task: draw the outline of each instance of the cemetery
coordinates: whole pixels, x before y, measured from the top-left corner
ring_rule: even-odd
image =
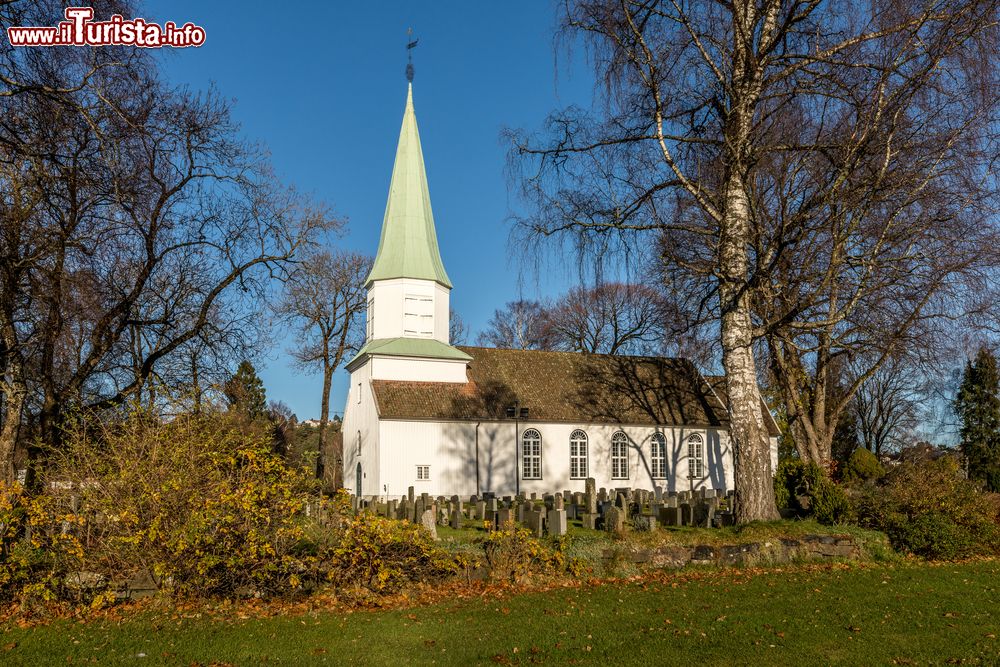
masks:
[[[444,548],[477,542],[486,533],[520,526],[537,539],[559,539],[571,536],[569,554],[581,554],[588,567],[607,570],[627,564],[642,568],[682,568],[690,565],[715,566],[740,566],[794,562],[870,559],[865,545],[877,544],[880,549],[890,550],[883,537],[874,533],[859,541],[842,527],[832,529],[814,524],[815,533],[795,531],[783,536],[780,531],[752,542],[731,531],[708,531],[732,527],[733,494],[709,490],[665,492],[661,489],[597,488],[594,478],[588,478],[585,492],[530,493],[496,498],[494,494],[467,497],[418,495],[411,486],[407,495],[382,502],[352,498],[353,511],[421,525]],[[601,546],[596,550],[573,549],[573,542]],[[481,569],[478,576],[489,577],[491,573]]]

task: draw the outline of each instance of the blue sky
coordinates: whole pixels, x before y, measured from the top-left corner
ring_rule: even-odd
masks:
[[[348,234],[334,243],[352,250],[375,254],[406,93],[406,29],[412,26],[420,44],[414,52],[414,98],[443,258],[453,283],[452,305],[475,333],[484,326],[495,308],[521,295],[534,298],[557,294],[577,279],[561,267],[522,279],[521,264],[508,248],[509,216],[518,204],[505,174],[506,152],[499,135],[503,127],[539,128],[551,110],[572,104],[590,106],[594,85],[585,59],[554,48],[555,5],[541,0],[494,3],[461,1],[265,3],[259,2],[172,0],[146,3],[144,19],[195,23],[207,29],[204,47],[164,51],[159,55],[170,80],[202,89],[214,84],[222,95],[235,101],[235,113],[247,138],[266,143],[282,179],[326,202],[349,221]],[[301,419],[319,416],[320,375],[304,375],[292,367],[284,351],[290,343],[277,336],[277,346],[260,365],[269,398],[285,401]],[[346,370],[336,376],[330,410],[341,412],[347,386]]]

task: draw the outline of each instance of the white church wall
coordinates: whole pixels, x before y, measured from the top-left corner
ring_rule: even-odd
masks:
[[[434,326],[434,337],[439,340],[446,343],[450,343],[450,289],[447,288],[437,283],[434,283],[434,311],[435,315]]]
[[[372,366],[371,375],[372,379],[383,379],[420,382],[453,382],[464,383],[468,381],[467,374],[467,362],[460,360],[454,360],[408,357],[386,357],[374,356],[368,364]]]
[[[353,370],[342,424],[343,438],[344,486],[352,493],[366,496],[377,495],[379,486],[379,464],[378,417],[370,381],[371,363],[366,363]],[[360,491],[357,486],[357,465],[361,463],[362,483]]]
[[[520,436],[529,428],[537,429],[542,435],[542,479],[520,479],[521,492],[584,491],[585,478],[570,479],[570,435],[577,429],[583,429],[588,435],[588,476],[594,477],[598,487],[613,488],[629,487],[650,489],[659,486],[671,491],[705,488],[731,489],[733,485],[733,463],[727,434],[716,429],[659,428],[640,426],[585,425],[531,422],[517,426]],[[485,492],[507,495],[515,494],[518,484],[514,452],[514,425],[512,421],[479,423],[478,484],[477,488],[476,422],[459,422],[383,420],[379,428],[381,484],[377,494],[387,496],[403,495],[413,485],[416,493],[426,492],[432,495],[469,495]],[[620,430],[628,437],[628,475],[621,479],[613,479],[611,468],[611,437]],[[651,438],[657,430],[666,438],[667,471],[665,478],[652,478]],[[688,478],[688,439],[697,433],[703,440],[703,475],[695,479]],[[417,466],[429,466],[429,480],[417,480]]]
[[[374,281],[368,292],[368,303],[373,304],[372,312],[366,314],[367,318],[374,318],[370,329],[375,339],[397,338],[403,336],[433,338],[447,343],[449,330],[448,321],[450,298],[449,290],[433,281],[407,278],[391,279]],[[426,335],[405,331],[414,324],[406,322],[406,299],[408,297],[424,297],[431,300],[428,312],[433,316],[433,321]]]

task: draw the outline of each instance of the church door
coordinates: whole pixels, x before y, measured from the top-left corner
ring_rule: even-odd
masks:
[[[360,499],[361,495],[362,483],[362,467],[360,462],[358,462],[356,468],[356,483],[355,488],[356,496]]]

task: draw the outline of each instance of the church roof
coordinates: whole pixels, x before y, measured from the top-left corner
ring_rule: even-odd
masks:
[[[466,383],[419,382],[376,380],[372,382],[380,417],[389,419],[490,420],[504,419],[507,407],[516,402],[529,409],[529,421],[548,421],[581,424],[593,423],[725,427],[728,422],[726,407],[689,360],[674,358],[618,356],[561,352],[495,349],[463,346],[457,348],[471,356]]]
[[[441,258],[437,240],[423,157],[412,98],[412,84],[410,84],[400,132],[378,251],[371,271],[366,281],[366,285],[376,280],[399,278],[412,278],[432,280],[448,288],[452,287]]]
[[[365,344],[355,357],[348,363],[348,367],[365,354],[376,354],[396,356],[421,357],[444,359],[468,360],[473,359],[468,354],[452,346],[435,339],[424,338],[397,337],[393,338],[372,340]]]

